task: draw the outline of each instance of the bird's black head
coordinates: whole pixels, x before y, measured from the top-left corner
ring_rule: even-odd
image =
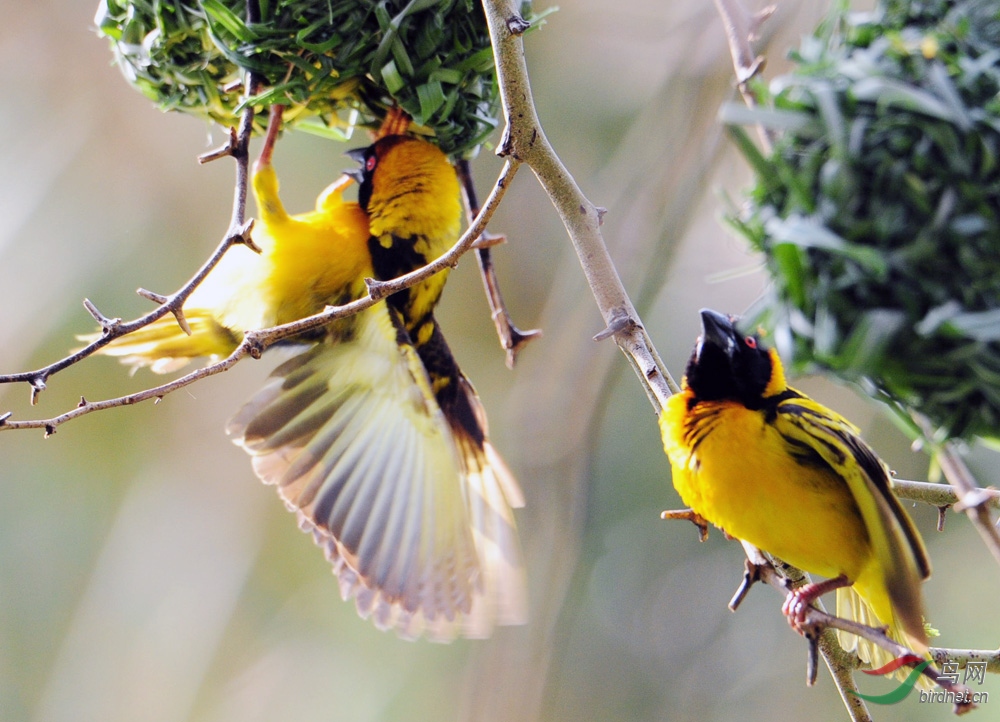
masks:
[[[345,174],[351,177],[359,184],[358,201],[361,208],[367,211],[372,193],[374,176],[380,160],[391,147],[404,140],[405,136],[392,135],[384,137],[367,147],[349,150],[344,154],[361,165],[358,169],[345,170]]]
[[[701,313],[703,331],[688,363],[685,374],[688,387],[693,391],[695,398],[701,401],[730,400],[739,401],[749,408],[760,408],[768,391],[775,373],[783,374],[775,356],[765,348],[761,347],[757,335],[742,335],[734,325],[734,319],[704,308]]]

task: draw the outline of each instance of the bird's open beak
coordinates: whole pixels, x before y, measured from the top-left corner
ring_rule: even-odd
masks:
[[[736,348],[737,333],[732,321],[729,317],[709,309],[702,309],[700,313],[702,322],[702,333],[695,353],[699,359],[703,348],[706,343],[712,345],[723,351],[728,357],[732,356]]]
[[[359,148],[350,150],[345,153],[346,156],[362,165],[361,167],[355,169],[345,170],[344,174],[352,178],[359,184],[363,181],[363,165],[365,161],[366,148]]]

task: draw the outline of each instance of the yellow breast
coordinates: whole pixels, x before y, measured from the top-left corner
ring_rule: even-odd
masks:
[[[859,511],[845,482],[828,466],[800,462],[791,452],[791,448],[774,426],[767,423],[764,412],[750,410],[735,402],[700,402],[688,411],[689,392],[672,396],[661,418],[664,446],[672,465],[674,486],[686,504],[716,526],[804,570],[832,578],[842,573],[854,580],[871,557],[870,543]]]

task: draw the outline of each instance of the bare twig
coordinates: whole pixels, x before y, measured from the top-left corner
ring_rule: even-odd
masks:
[[[756,54],[750,42],[756,37],[758,28],[775,10],[775,6],[768,6],[755,15],[750,15],[739,0],[714,0],[723,23],[732,58],[739,91],[748,107],[753,108],[758,107],[758,101],[749,81],[764,69],[765,58]],[[773,130],[758,126],[762,142],[768,151],[773,147],[775,137]]]
[[[954,487],[948,484],[897,479],[893,478],[891,484],[897,498],[924,503],[941,508],[957,505],[959,501],[959,496]],[[984,497],[986,506],[996,509],[1000,509],[1000,489],[977,489]]]
[[[452,248],[432,263],[398,278],[382,282],[366,279],[370,295],[342,306],[328,307],[321,313],[280,326],[246,332],[242,341],[229,356],[167,383],[129,395],[97,402],[82,401],[76,408],[52,418],[20,421],[11,421],[9,414],[0,417],[0,431],[20,429],[44,429],[46,437],[55,432],[57,427],[80,416],[110,408],[131,405],[152,399],[159,399],[170,393],[205,378],[228,370],[246,355],[259,359],[264,350],[282,340],[325,325],[336,319],[357,313],[373,305],[387,296],[409,287],[449,267],[454,267],[483,231],[499,204],[511,179],[519,166],[518,161],[508,160],[502,169],[497,181],[477,217]]]
[[[810,630],[810,644],[817,644],[826,629],[838,629],[865,639],[887,650],[897,659],[910,655],[920,661],[924,658],[887,636],[886,629],[877,629],[857,622],[832,615],[815,607],[810,607],[806,612],[804,628]],[[749,563],[758,567],[753,574],[745,573],[741,589],[747,585],[747,578],[764,582],[786,596],[789,590],[799,583],[780,573],[768,562],[748,555]],[[928,665],[921,673],[946,690],[954,693],[957,698],[966,698],[969,689],[945,677],[932,665]],[[834,672],[833,665],[839,666],[849,661],[854,669],[859,667],[859,661],[847,655],[835,659],[824,654],[836,679],[840,673]],[[961,713],[973,708],[973,703],[956,703],[956,713]],[[971,654],[990,656],[992,652],[965,650]],[[934,650],[935,661],[948,658],[936,655],[938,650]],[[1000,658],[995,664],[1000,670]],[[909,666],[916,666],[919,662],[915,662]]]
[[[931,652],[935,662],[941,665],[949,662],[957,663],[959,669],[964,669],[971,663],[986,663],[986,671],[991,674],[1000,674],[1000,649],[993,650],[960,649],[948,648],[933,648]]]
[[[953,442],[946,442],[940,449],[937,455],[937,459],[945,476],[956,492],[958,500],[954,507],[956,511],[964,511],[979,534],[996,561],[1000,564],[1000,533],[989,510],[989,505],[995,505],[996,498],[992,491],[980,488],[976,483],[972,475]]]
[[[93,303],[85,298],[84,307],[101,324],[102,335],[82,348],[51,364],[32,371],[4,375],[0,375],[0,384],[27,383],[31,388],[31,404],[35,403],[39,394],[51,376],[77,363],[105,346],[115,339],[147,326],[168,313],[174,314],[181,328],[190,333],[182,311],[183,304],[233,245],[244,244],[254,248],[249,236],[252,223],[245,220],[248,174],[248,147],[253,125],[254,108],[248,104],[243,113],[238,133],[230,132],[229,143],[214,156],[231,155],[236,161],[236,184],[233,211],[226,235],[210,257],[186,284],[168,298],[139,288],[138,294],[159,304],[156,309],[132,321],[123,322],[118,319],[108,319],[97,311]],[[248,85],[248,96],[256,93],[257,83],[252,78]]]
[[[856,663],[856,658],[844,651],[837,640],[835,632],[830,629],[826,629],[820,634],[816,644],[831,674],[843,702],[853,722],[874,722],[864,701],[858,694],[858,689],[854,678],[852,663]]]
[[[660,513],[661,519],[668,520],[684,520],[689,521],[697,527],[699,531],[699,541],[703,542],[707,540],[709,535],[709,524],[706,519],[692,509],[682,509],[678,510],[666,510]]]
[[[504,240],[502,236],[490,236],[484,231],[474,244],[484,286],[494,322],[502,348],[506,350],[506,363],[509,368],[513,368],[519,351],[530,341],[543,335],[540,329],[522,331],[513,324],[502,295],[492,258],[490,247]],[[456,166],[463,190],[467,216],[467,221],[471,223],[479,211],[478,200],[468,161],[463,159],[457,162]]]
[[[501,100],[506,123],[497,154],[527,163],[537,177],[560,216],[574,246],[595,299],[608,329],[616,329],[611,334],[639,377],[654,408],[659,412],[665,400],[679,389],[663,364],[626,293],[610,257],[600,230],[602,212],[586,198],[546,138],[537,115],[530,87],[521,34],[525,24],[514,4],[507,0],[483,0],[496,61]]]

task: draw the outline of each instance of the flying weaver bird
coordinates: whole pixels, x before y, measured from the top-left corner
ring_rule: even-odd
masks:
[[[486,416],[477,394],[456,363],[432,313],[446,281],[447,270],[308,337],[294,339],[310,346],[275,370],[269,382],[231,419],[226,432],[252,456],[256,474],[274,486],[332,563],[345,600],[354,596],[359,614],[410,639],[424,633],[433,639],[489,636],[495,624],[522,624],[526,619],[525,582],[512,508],[524,505],[519,486],[488,439]],[[101,352],[161,373],[172,370],[196,357],[229,355],[242,339],[243,331],[290,322],[365,295],[364,277],[388,280],[425,265],[456,243],[460,228],[460,190],[455,171],[439,148],[415,138],[392,134],[350,154],[362,167],[347,174],[359,183],[358,203],[343,200],[348,178],[331,185],[318,197],[315,211],[292,216],[282,206],[268,144],[254,168],[252,186],[259,213],[252,235],[262,255],[234,248],[184,305],[192,335],[187,336],[169,316],[105,346]]]
[[[887,626],[892,637],[921,655],[928,654],[920,583],[930,575],[930,565],[919,533],[891,490],[889,471],[848,420],[787,385],[777,351],[761,348],[757,335],[741,335],[730,318],[709,310],[701,310],[703,332],[688,363],[681,391],[669,399],[659,420],[664,447],[671,463],[674,485],[685,504],[705,520],[795,566],[828,579],[791,591],[783,609],[799,632],[809,605],[822,594],[837,588],[837,613],[873,627]],[[841,632],[841,644],[878,668],[892,659],[886,650]]]

